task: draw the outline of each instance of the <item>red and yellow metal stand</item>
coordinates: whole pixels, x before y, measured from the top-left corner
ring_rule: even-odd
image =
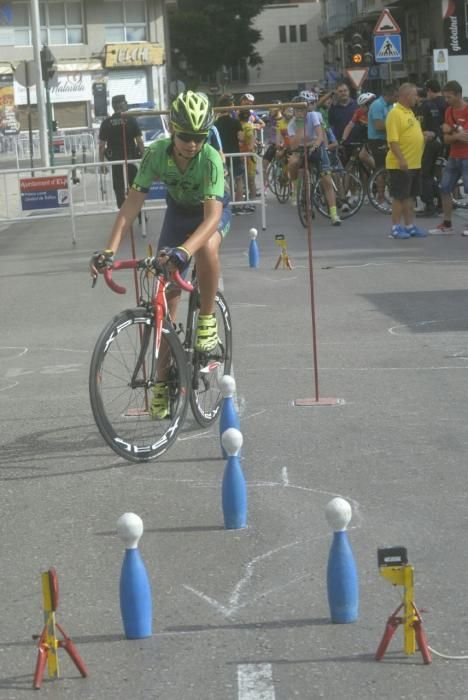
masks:
[[[407,564],[403,566],[380,566],[380,574],[396,586],[402,586],[404,590],[403,601],[390,617],[388,618],[384,633],[374,658],[378,661],[382,659],[393,636],[399,626],[403,624],[404,634],[404,653],[410,656],[416,652],[416,644],[421,653],[425,664],[430,664],[432,660],[420,614],[414,602],[414,570],[411,565]],[[398,614],[403,611],[402,615]]]
[[[287,245],[285,237],[283,234],[275,235],[275,242],[281,249],[277,262],[274,269],[278,269],[280,265],[284,269],[288,269],[292,270],[293,268],[292,264],[287,252]]]
[[[41,686],[46,664],[48,668],[48,674],[51,679],[59,677],[58,648],[64,648],[83,677],[88,677],[88,671],[71,639],[67,636],[62,627],[56,622],[55,613],[58,606],[59,596],[58,582],[56,570],[52,568],[41,574],[43,595],[44,619],[45,624],[39,639],[37,660],[33,683],[33,687],[38,690]],[[57,628],[64,639],[57,639]]]

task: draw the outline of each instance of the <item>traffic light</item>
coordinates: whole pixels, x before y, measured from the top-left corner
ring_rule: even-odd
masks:
[[[47,45],[44,45],[40,52],[41,66],[42,78],[45,83],[47,83],[52,79],[55,74],[56,70],[56,62],[55,57]]]
[[[363,61],[364,56],[363,51],[363,36],[359,33],[354,33],[351,39],[351,63],[355,65],[360,65]]]

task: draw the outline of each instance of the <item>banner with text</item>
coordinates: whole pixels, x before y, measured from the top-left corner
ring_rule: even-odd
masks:
[[[465,15],[465,0],[443,0],[442,6],[443,10],[444,42],[450,56],[457,56],[468,55],[468,42],[467,29]]]
[[[68,207],[70,203],[69,199],[68,184],[68,180],[67,176],[45,176],[47,177],[27,178],[20,178],[20,184],[21,202],[23,211],[29,210],[59,208]]]

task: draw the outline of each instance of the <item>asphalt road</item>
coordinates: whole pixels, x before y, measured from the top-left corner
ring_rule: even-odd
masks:
[[[113,294],[102,284],[92,291],[86,271],[90,252],[104,245],[111,217],[85,217],[78,222],[77,245],[72,247],[66,221],[27,221],[0,232],[1,321],[0,372],[1,585],[0,698],[10,700],[30,697],[36,657],[34,636],[43,625],[40,572],[54,566],[59,574],[60,602],[57,617],[89,668],[89,678],[82,680],[63,649],[59,651],[62,679],[44,682],[41,697],[107,700],[131,697],[135,700],[301,700],[353,698],[466,699],[467,661],[435,658],[430,666],[423,665],[420,653],[406,658],[399,629],[382,663],[373,659],[388,617],[398,605],[401,593],[378,575],[376,547],[404,545],[415,568],[415,597],[431,647],[450,655],[467,655],[466,548],[467,507],[466,480],[468,342],[467,239],[457,236],[397,241],[388,238],[390,219],[367,208],[337,229],[320,218],[314,222],[313,240],[320,396],[342,399],[335,407],[295,407],[294,399],[315,396],[306,233],[292,208],[269,201],[267,231],[259,231],[260,268],[247,267],[248,231],[256,216],[237,217],[222,250],[223,282],[234,320],[234,369],[244,442],[243,467],[248,484],[248,528],[243,531],[223,531],[220,488],[224,464],[220,458],[217,428],[200,431],[189,417],[179,442],[157,462],[137,466],[118,459],[101,440],[91,416],[87,389],[90,355],[98,334],[111,315],[135,302]],[[120,620],[118,588],[123,549],[115,530],[117,518],[127,510],[140,514],[146,529],[139,545],[153,584],[154,635],[145,641],[125,641]],[[360,577],[360,616],[354,625],[330,625],[326,591],[326,565],[332,535],[323,514],[327,503],[336,494],[350,500],[354,513],[349,534]],[[294,270],[273,269],[279,252],[273,236],[285,233]],[[151,215],[151,227],[157,232],[161,214]]]

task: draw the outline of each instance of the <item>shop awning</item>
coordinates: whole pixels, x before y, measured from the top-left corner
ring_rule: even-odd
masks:
[[[96,59],[97,60],[77,60],[61,61],[57,61],[57,72],[68,72],[73,73],[85,71],[95,71],[102,70],[103,66],[101,61]]]

